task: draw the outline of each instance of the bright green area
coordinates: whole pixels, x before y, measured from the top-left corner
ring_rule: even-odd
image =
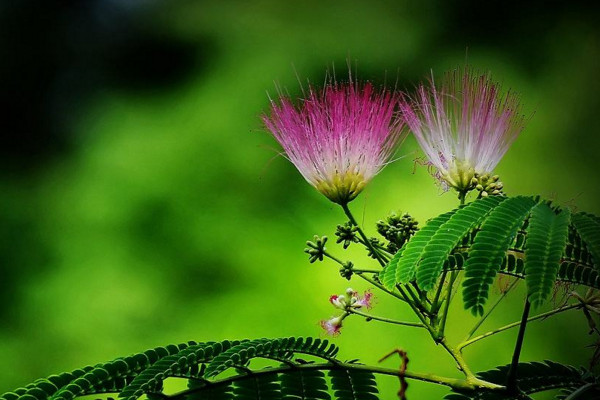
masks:
[[[45,249],[34,274],[13,266],[19,287],[4,307],[9,310],[0,329],[0,393],[38,378],[172,342],[322,334],[317,322],[336,313],[326,299],[348,287],[367,288],[362,282],[345,283],[332,262],[308,264],[303,242],[318,233],[333,237],[336,224],[344,221],[343,211],[313,190],[284,158],[278,157],[274,140],[262,130],[259,115],[268,105],[267,91],[274,93],[274,80],[294,93],[300,92],[295,73],[319,83],[326,68],[335,61],[339,77],[344,75],[346,57],[357,61],[359,77],[393,83],[397,77],[408,89],[432,69],[436,75],[464,61],[467,45],[469,62],[481,69],[491,69],[495,77],[520,93],[528,112],[536,111],[527,127],[497,169],[508,194],[539,194],[599,215],[597,177],[600,142],[596,136],[598,44],[587,26],[566,13],[540,34],[539,48],[529,50],[545,60],[534,68],[507,50],[509,46],[487,43],[484,38],[455,37],[438,4],[410,5],[404,2],[286,2],[256,1],[173,2],[150,14],[149,21],[166,34],[193,42],[208,38],[214,42],[214,52],[201,52],[205,67],[174,88],[153,92],[128,92],[110,88],[99,95],[79,123],[77,151],[47,167],[42,176],[25,181],[3,181],[2,215],[35,232],[31,248],[23,246],[24,255]],[[413,159],[421,155],[411,137],[398,152],[399,160],[385,169],[350,206],[372,235],[375,222],[391,211],[409,212],[422,222],[457,205],[454,194],[441,194],[424,167],[413,166]],[[347,319],[341,336],[334,341],[342,348],[340,358],[358,358],[371,364],[398,346],[408,351],[411,370],[459,377],[447,353],[433,345],[425,330],[362,322],[355,316]],[[522,361],[550,359],[564,363],[586,364],[591,353],[586,320],[579,313],[530,324],[522,355]],[[465,349],[465,357],[475,371],[509,362],[516,331],[510,331]],[[524,290],[523,283],[483,326],[482,331],[520,318]],[[451,340],[460,341],[476,320],[455,300],[447,329]],[[373,314],[414,321],[409,309],[380,294]],[[363,261],[365,269],[377,267],[356,248],[344,251],[332,244],[327,247],[341,258]],[[410,389],[425,399],[440,397],[446,389],[414,382]],[[385,398],[392,398],[398,382],[393,379],[382,379]],[[397,359],[384,365],[394,367]]]

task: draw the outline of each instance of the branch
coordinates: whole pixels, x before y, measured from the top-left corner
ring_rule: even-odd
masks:
[[[350,363],[340,363],[301,364],[291,367],[287,366],[274,368],[269,368],[258,371],[251,371],[249,374],[253,376],[260,376],[277,374],[295,370],[349,370],[369,372],[376,374],[400,377],[400,370],[394,369]],[[404,371],[401,376],[407,378],[449,387],[453,389],[466,390],[486,389],[491,390],[505,390],[504,386],[497,385],[486,381],[471,382],[465,379],[459,379],[440,376],[433,374]],[[202,386],[185,390],[165,397],[170,400],[182,400],[189,395],[204,390],[207,386]],[[240,380],[247,379],[248,375],[239,375],[231,377],[225,378],[213,381],[207,384],[208,387],[212,387],[224,385]]]
[[[358,311],[349,308],[348,312],[361,316],[368,320],[366,321],[375,320],[388,323],[413,327],[426,328],[423,324],[410,322],[400,321],[382,317],[378,317]]]
[[[516,285],[519,281],[519,279],[515,279],[508,288],[508,289],[504,291],[501,295],[496,301],[481,318],[469,332],[465,340],[469,340],[479,328],[485,321],[494,310],[506,296]]]
[[[521,325],[521,320],[516,322],[512,323],[483,334],[469,340],[465,341],[458,345],[457,349],[460,351],[466,347],[476,342],[485,338],[512,328]],[[529,322],[544,318],[549,317],[555,314],[573,309],[580,308],[585,305],[581,304],[575,304],[563,306],[559,308],[528,318],[526,322]]]
[[[518,365],[526,328],[531,304],[527,298],[525,301],[520,327],[515,345],[512,360],[507,376],[507,388],[510,393],[518,393],[517,380]]]

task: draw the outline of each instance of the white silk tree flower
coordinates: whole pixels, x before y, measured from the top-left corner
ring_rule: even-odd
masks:
[[[524,127],[527,118],[523,114],[518,96],[512,92],[502,93],[499,85],[492,80],[489,74],[477,74],[469,66],[446,74],[439,89],[432,78],[427,85],[422,84],[418,87],[416,96],[411,99],[403,99],[400,103],[402,114],[408,126],[415,136],[430,163],[436,170],[434,175],[441,181],[444,186],[454,188],[463,196],[477,185],[477,176],[491,174],[494,169]]]

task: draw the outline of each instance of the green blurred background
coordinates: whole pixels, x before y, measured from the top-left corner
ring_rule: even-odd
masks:
[[[147,0],[25,1],[0,3],[0,71],[3,118],[0,166],[0,301],[0,393],[48,375],[173,342],[322,334],[317,322],[334,314],[327,297],[348,287],[332,263],[308,264],[303,242],[318,233],[333,237],[336,224],[344,221],[342,212],[311,188],[277,151],[275,141],[261,128],[260,115],[276,82],[298,94],[297,77],[319,83],[333,63],[342,77],[347,59],[356,64],[360,78],[410,89],[433,70],[437,76],[467,60],[478,69],[491,70],[498,81],[520,93],[527,112],[535,115],[497,169],[509,194],[538,194],[600,214],[598,175],[600,142],[597,129],[599,46],[598,6],[541,1],[480,2],[476,1],[220,1]],[[413,168],[413,159],[421,154],[410,137],[397,154],[402,158],[384,170],[352,205],[356,214],[374,234],[374,223],[392,211],[409,212],[421,221],[457,205],[454,194],[441,194],[423,167]],[[411,370],[459,375],[448,356],[432,344],[426,333],[349,319],[338,339],[342,358],[358,358],[370,364],[397,346],[408,350]],[[529,325],[522,359],[548,359],[577,364],[587,364],[591,351],[585,318],[579,313]],[[516,331],[510,331],[466,350],[466,358],[477,371],[509,362]],[[490,328],[519,318],[523,295],[520,290],[483,326]],[[475,320],[455,301],[449,336],[458,341]],[[379,295],[374,314],[409,319],[408,309]],[[414,398],[438,398],[447,390],[414,382],[410,385]],[[393,398],[398,381],[382,379],[383,398]],[[334,249],[341,257],[368,261],[356,250]],[[355,289],[368,288],[361,282],[350,282]]]

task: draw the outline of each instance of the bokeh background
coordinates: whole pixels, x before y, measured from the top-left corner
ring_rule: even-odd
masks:
[[[436,76],[467,61],[478,69],[490,70],[504,86],[520,92],[531,121],[497,169],[509,194],[539,194],[590,212],[600,213],[598,114],[600,54],[598,8],[581,2],[515,1],[492,2],[464,1],[260,1],[110,0],[64,1],[23,0],[0,3],[0,98],[2,114],[0,160],[0,393],[38,378],[173,342],[322,334],[317,322],[334,314],[326,299],[348,287],[332,263],[309,265],[303,247],[313,234],[333,235],[336,224],[344,221],[343,214],[302,180],[296,170],[278,154],[275,142],[261,127],[260,117],[277,82],[292,93],[299,93],[298,79],[320,82],[333,64],[342,77],[349,58],[360,78],[410,89],[432,71]],[[371,234],[376,221],[391,212],[409,212],[421,221],[457,205],[453,193],[441,194],[424,168],[412,165],[419,152],[411,137],[398,152],[400,159],[382,172],[352,206]],[[458,376],[448,356],[431,343],[426,333],[349,319],[338,342],[342,356],[372,363],[397,346],[408,350],[411,369]],[[583,315],[573,314],[529,325],[522,359],[549,359],[581,365],[588,362],[591,342]],[[516,331],[510,331],[466,350],[466,358],[477,371],[509,362]],[[483,328],[519,319],[523,295],[521,287]],[[452,340],[459,340],[474,321],[456,300],[449,329]],[[410,319],[409,310],[380,295],[374,314]],[[422,399],[440,398],[447,390],[414,382],[410,391]],[[381,380],[384,399],[394,397],[397,380]],[[342,257],[368,261],[356,250],[335,250]],[[350,282],[358,290],[366,285]]]

